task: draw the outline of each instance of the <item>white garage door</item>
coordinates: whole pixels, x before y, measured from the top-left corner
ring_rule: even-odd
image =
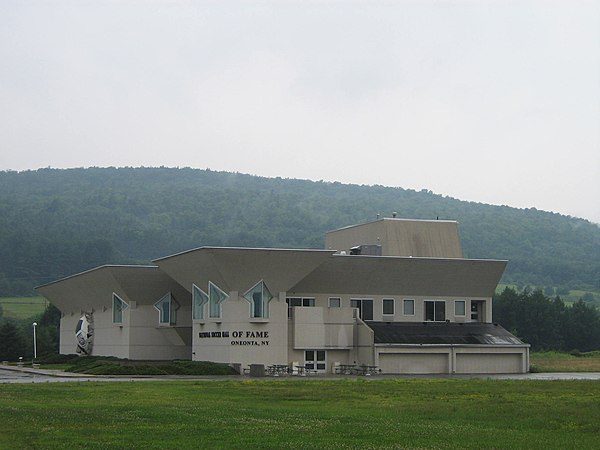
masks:
[[[448,354],[444,353],[379,353],[379,366],[382,373],[411,374],[448,373]]]
[[[456,354],[456,373],[522,373],[522,354]]]

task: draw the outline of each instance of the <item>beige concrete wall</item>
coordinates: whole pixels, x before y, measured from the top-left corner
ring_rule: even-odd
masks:
[[[130,337],[129,328],[131,308],[127,308],[123,313],[123,324],[114,324],[112,320],[113,318],[112,309],[110,308],[105,311],[94,312],[94,343],[92,355],[101,356],[115,356],[119,358],[130,358],[130,354],[129,341]],[[123,300],[128,301],[124,298]]]
[[[529,369],[529,347],[472,347],[458,348],[455,353],[454,358],[455,373],[526,373]]]
[[[350,252],[350,248],[361,245],[382,245],[382,256],[440,257],[445,258],[463,258],[459,235],[457,222],[449,221],[436,221],[393,219],[381,219],[381,220],[331,231],[326,236],[326,249]]]
[[[123,324],[119,325],[112,324],[112,311],[110,308],[103,311],[93,311],[94,341],[91,354],[97,356],[114,356],[120,358],[129,358],[129,309],[125,310],[123,314]],[[75,336],[75,329],[78,321],[83,314],[83,312],[76,314],[76,313],[64,315],[61,319],[60,328],[60,354],[75,354],[77,347]]]
[[[190,305],[182,305],[177,312],[177,319],[176,324],[171,326],[159,325],[159,313],[153,305],[139,305],[131,307],[129,329],[130,327],[130,359],[147,360],[158,360],[191,359],[191,310]]]
[[[81,315],[71,314],[67,314],[62,317],[60,321],[60,337],[59,350],[60,354],[76,354],[77,345],[75,333],[76,326]]]
[[[404,374],[441,374],[449,372],[448,352],[425,352],[420,350],[419,352],[405,353],[381,353],[379,356],[379,367],[383,373]]]
[[[355,348],[354,361],[360,365],[371,365],[375,364],[374,333],[362,320],[358,319],[355,330],[355,340],[356,344]]]
[[[271,300],[269,307],[269,319],[250,319],[250,308],[249,303],[235,292],[228,292],[230,298],[222,304],[222,319],[209,319],[194,321],[192,337],[192,359],[229,363],[239,363],[245,367],[251,364],[288,364],[287,306],[284,293]],[[200,337],[201,332],[205,336],[211,337]]]
[[[527,373],[529,364],[529,354],[527,346],[449,346],[439,345],[417,346],[391,346],[377,346],[376,351],[376,363],[383,373],[411,374],[466,373]]]
[[[293,312],[293,340],[290,344],[295,349],[325,349],[334,347],[337,348],[353,348],[354,340],[353,330],[355,321],[353,317],[353,310],[349,308],[300,307],[296,307]]]
[[[511,354],[458,354],[456,357],[456,373],[516,373],[521,372],[523,354]]]
[[[351,248],[360,245],[381,245],[386,234],[384,221],[380,220],[366,224],[349,227],[329,232],[326,235],[325,244],[325,248],[329,250],[345,251],[348,255]],[[381,248],[385,251],[387,249]]]

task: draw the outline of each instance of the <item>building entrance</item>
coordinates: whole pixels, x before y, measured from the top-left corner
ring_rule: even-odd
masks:
[[[305,350],[305,368],[310,371],[325,372],[326,370],[326,350]]]

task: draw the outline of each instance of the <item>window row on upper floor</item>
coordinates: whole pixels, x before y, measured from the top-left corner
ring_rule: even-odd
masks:
[[[393,298],[382,298],[380,304],[381,320],[392,319],[397,316],[414,319],[418,311],[424,316],[416,320],[431,321],[446,321],[450,315],[447,311],[447,303],[453,308],[453,317],[456,319],[476,321],[483,321],[485,300],[472,300],[468,301],[463,299],[447,300],[443,299],[419,300],[422,304],[420,308],[415,307],[417,300],[408,298],[402,299],[400,305],[400,310],[396,309],[400,301]],[[348,303],[344,302],[341,297],[328,297],[327,302],[327,307],[332,308],[348,307],[357,308],[359,317],[363,320],[374,320],[374,298],[350,298]],[[292,307],[309,307],[317,305],[314,297],[290,297],[286,299],[288,306],[288,317],[292,317]],[[467,313],[467,306],[470,302],[470,314]]]
[[[426,321],[446,321],[450,315],[447,311],[447,305],[453,306],[453,318],[475,321],[484,321],[485,313],[485,300],[458,300],[432,299],[417,300],[422,304],[417,308],[415,299],[406,298],[399,300],[392,298],[383,298],[377,301],[381,310],[381,320],[392,319],[397,316]],[[204,320],[207,316],[212,319],[220,319],[222,315],[222,305],[230,296],[214,283],[208,281],[208,294],[196,285],[192,284],[192,319],[197,320]],[[249,318],[269,318],[269,305],[273,296],[262,279],[244,293],[242,297],[249,303]],[[342,297],[331,297],[327,298],[327,307],[332,308],[349,307],[357,309],[359,317],[363,320],[374,320],[374,298],[350,298],[343,301]],[[169,291],[155,303],[154,308],[159,312],[158,323],[162,326],[169,326],[177,324],[177,311],[180,305]],[[288,297],[286,301],[288,305],[288,317],[292,316],[292,307],[316,307],[316,301],[314,297]],[[113,292],[113,323],[118,324],[123,323],[123,313],[130,306]],[[422,314],[423,318],[416,318],[416,314]]]
[[[203,320],[207,316],[206,310],[208,307],[208,317],[218,319],[222,314],[222,305],[230,296],[215,284],[209,281],[207,293],[196,285],[192,284],[192,319],[197,320]],[[269,304],[273,296],[262,279],[244,293],[243,298],[249,302],[250,318],[267,318],[269,314]],[[166,326],[175,325],[177,321],[177,311],[180,305],[169,291],[153,305],[159,314],[158,321],[159,325]],[[115,293],[113,293],[112,303],[113,323],[118,324],[123,324],[123,313],[130,306]]]

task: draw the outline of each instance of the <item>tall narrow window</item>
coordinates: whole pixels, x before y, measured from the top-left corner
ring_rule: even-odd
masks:
[[[456,300],[454,304],[455,308],[455,313],[454,311],[455,316],[465,316],[466,314],[466,304],[465,300]]]
[[[208,295],[202,290],[194,284],[192,285],[193,307],[192,315],[194,320],[200,320],[204,319],[204,305],[208,303],[209,299]]]
[[[394,304],[394,299],[383,299],[382,310],[383,315],[394,315],[395,311]]]
[[[159,311],[159,325],[176,325],[176,312],[179,307],[179,305],[172,296],[170,292],[165,295],[157,302],[153,306]]]
[[[272,295],[262,280],[244,294],[244,298],[250,303],[251,315],[252,318],[264,318],[268,317],[269,310],[268,312],[269,303],[273,297]]]
[[[113,293],[112,301],[113,319],[113,323],[118,324],[123,323],[123,312],[128,308],[128,304],[121,299],[117,294]]]
[[[209,281],[209,314],[210,318],[221,318],[222,307],[222,303],[230,297],[216,285]]]
[[[414,316],[415,312],[414,313],[415,307],[414,299],[404,299],[403,302],[403,315],[410,316]]]
[[[425,301],[425,321],[445,321],[445,303],[444,299],[439,301]]]

